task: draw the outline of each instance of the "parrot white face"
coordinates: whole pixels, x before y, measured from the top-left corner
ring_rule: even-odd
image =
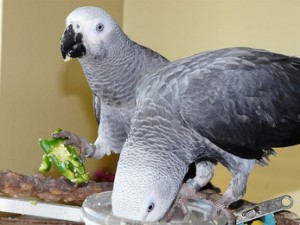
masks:
[[[171,157],[161,155],[159,152],[155,155],[146,151],[141,154],[138,149],[133,149],[133,151],[124,152],[125,149],[123,149],[119,160],[114,185],[112,197],[112,204],[113,214],[116,216],[135,220],[148,221],[158,221],[163,218],[165,214],[170,207],[176,196],[182,182],[186,170],[179,171],[177,166],[183,166],[182,162],[176,158],[172,159]],[[165,161],[166,157],[170,160]]]
[[[110,15],[103,10],[99,8],[95,7],[82,7],[76,9],[67,16],[66,23],[66,29],[61,39],[61,49],[64,59],[68,57],[76,58],[80,58],[86,55],[92,56],[95,59],[103,59],[108,51],[107,47],[111,45],[108,44],[115,40],[122,40],[122,38],[118,38],[118,35],[122,35],[122,31],[120,29],[118,25]]]
[[[125,177],[123,176],[116,179],[117,183],[114,184],[114,188],[113,194],[112,198],[113,214],[116,216],[135,220],[148,221],[157,221],[161,219],[165,214],[171,205],[178,191],[177,184],[171,184],[172,181],[167,178],[159,177],[161,175],[157,174],[158,180],[149,179],[148,175],[145,180],[137,174],[130,177]],[[117,189],[116,186],[120,186]]]

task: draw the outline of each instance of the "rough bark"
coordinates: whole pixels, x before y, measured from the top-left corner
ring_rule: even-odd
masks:
[[[11,197],[25,198],[23,197],[37,198],[41,200],[53,202],[63,202],[72,204],[81,205],[85,198],[90,195],[96,193],[112,190],[112,182],[103,182],[99,183],[91,181],[87,184],[83,186],[76,186],[72,184],[62,177],[60,178],[54,178],[48,177],[38,174],[31,176],[22,175],[8,170],[0,171],[0,195],[13,196]]]

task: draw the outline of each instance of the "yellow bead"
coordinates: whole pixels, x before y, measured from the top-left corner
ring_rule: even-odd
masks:
[[[254,220],[252,223],[252,225],[264,225],[264,222],[260,220]]]

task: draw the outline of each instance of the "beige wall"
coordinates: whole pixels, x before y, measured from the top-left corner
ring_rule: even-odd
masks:
[[[300,1],[296,0],[153,0],[76,0],[71,1],[53,0],[3,0],[3,26],[1,56],[0,93],[0,169],[9,169],[27,174],[36,173],[41,160],[42,152],[37,144],[37,138],[42,137],[49,137],[50,133],[59,127],[71,130],[86,137],[90,142],[94,141],[97,131],[97,126],[92,109],[91,94],[81,70],[79,63],[75,59],[67,63],[63,63],[59,49],[59,39],[64,28],[64,21],[67,14],[76,7],[83,5],[96,5],[102,7],[108,11],[122,24],[126,32],[133,40],[157,50],[172,60],[188,56],[197,52],[231,46],[246,46],[262,48],[283,53],[300,56]],[[272,157],[270,166],[265,168],[257,167],[250,177],[246,199],[259,202],[283,194],[291,194],[295,200],[300,199],[300,169],[299,164],[300,152],[298,146],[291,149],[278,150],[278,157]],[[218,166],[213,182],[224,190],[228,183],[231,175],[225,170]],[[113,170],[115,163],[114,156],[100,161],[88,160],[88,170],[92,171],[97,167],[103,167]],[[296,201],[293,210],[300,215],[300,203]]]
[[[296,0],[186,0],[125,0],[124,9],[124,30],[135,40],[151,47],[162,53],[172,60],[188,56],[201,51],[234,46],[248,46],[267,49],[293,55],[300,55],[300,29],[298,29],[300,24],[299,15],[300,1]]]
[[[293,55],[300,56],[300,0],[189,0],[124,0],[124,28],[131,38],[138,42],[150,47],[163,54],[168,58],[172,60],[185,57],[201,51],[234,46],[245,46],[268,49],[277,52]],[[270,166],[263,168],[257,166],[250,178],[246,198],[251,201],[260,202],[284,194],[293,195],[295,202],[293,209],[300,216],[300,168],[299,164],[300,154],[300,146],[289,149],[278,150],[278,157],[272,157]],[[213,183],[224,190],[228,184],[231,175],[219,165],[217,169]]]

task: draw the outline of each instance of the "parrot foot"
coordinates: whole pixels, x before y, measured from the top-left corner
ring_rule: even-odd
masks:
[[[170,209],[166,214],[164,218],[168,223],[178,211],[178,209],[180,209],[184,217],[188,214],[188,209],[187,205],[188,203],[188,199],[193,199],[191,198],[197,199],[199,198],[203,199],[207,199],[208,195],[207,193],[202,192],[198,191],[198,186],[194,180],[190,179],[188,181],[182,185],[180,190]]]
[[[226,207],[226,205],[218,201],[216,202],[215,202],[211,211],[210,216],[212,218],[216,218],[222,215],[226,217],[228,225],[235,225],[236,223],[236,218],[232,211]]]
[[[94,155],[95,151],[95,146],[92,144],[88,143],[88,141],[82,137],[79,136],[69,131],[63,130],[62,131],[55,133],[54,133],[51,135],[55,138],[64,138],[66,139],[64,142],[65,145],[70,145],[74,146],[78,148],[80,152],[80,156],[81,160],[85,161],[85,158],[91,157]]]

